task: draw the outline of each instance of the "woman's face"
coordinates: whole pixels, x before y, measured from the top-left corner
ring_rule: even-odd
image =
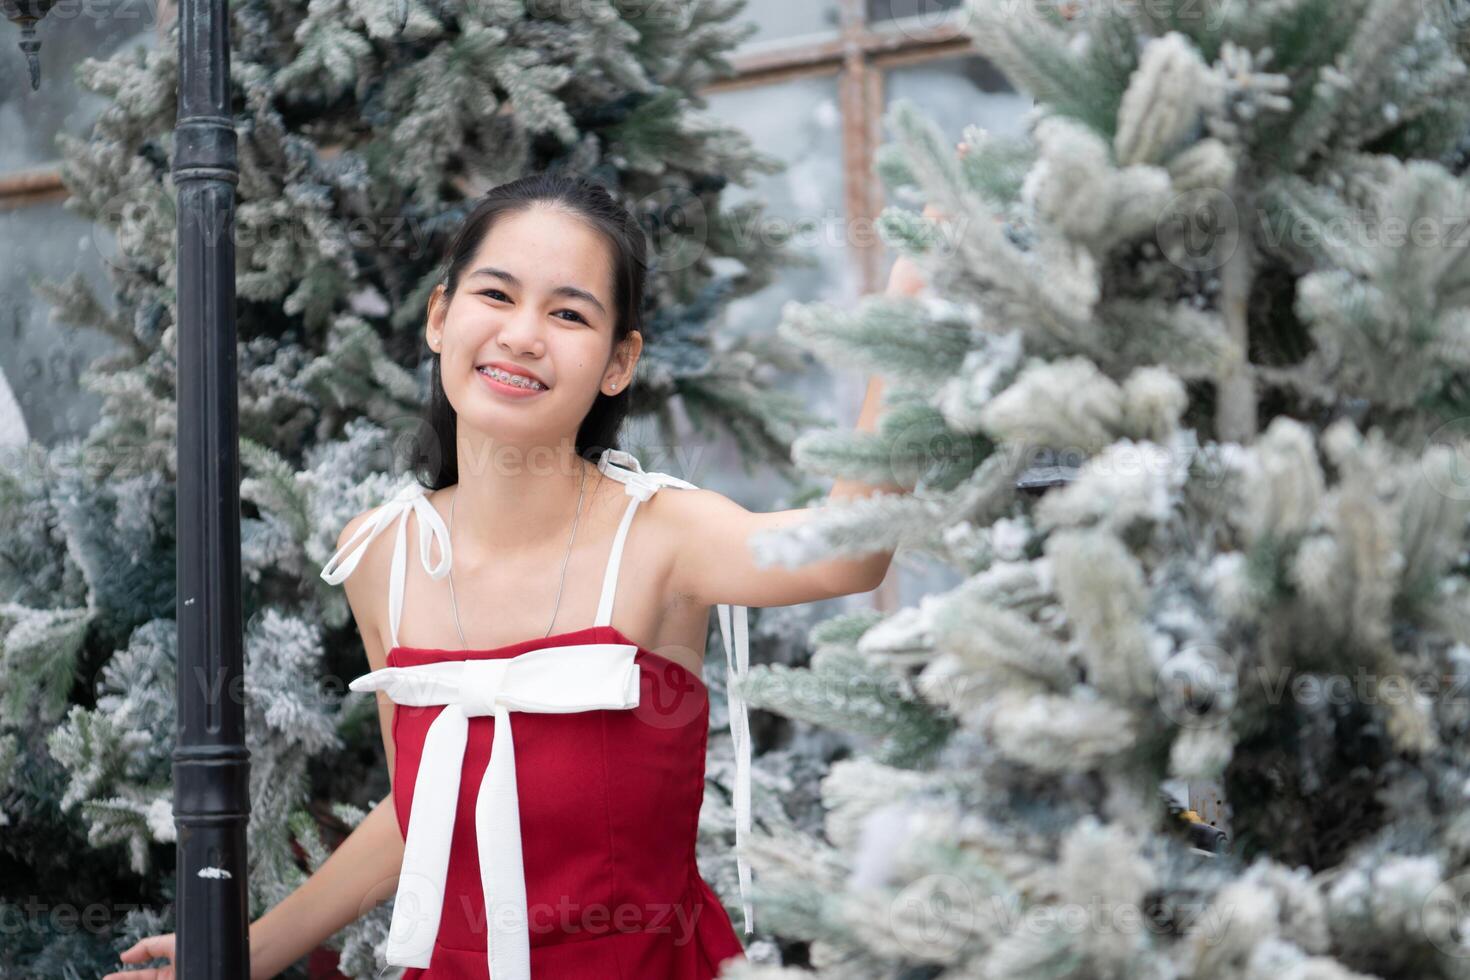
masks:
[[[437,286],[430,301],[426,338],[430,348],[439,352],[442,383],[464,436],[466,427],[498,444],[528,447],[572,440],[599,393],[615,394],[626,389],[641,351],[641,336],[634,330],[613,357],[614,306],[609,243],[583,220],[556,209],[538,205],[525,212],[502,216],[487,234],[446,305],[439,300],[445,289]],[[547,387],[528,396],[486,376],[496,362],[512,373],[532,376]]]

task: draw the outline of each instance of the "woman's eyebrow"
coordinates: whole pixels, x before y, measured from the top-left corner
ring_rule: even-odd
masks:
[[[561,285],[551,289],[552,295],[559,295],[583,300],[591,304],[602,314],[606,316],[606,310],[601,302],[589,291],[570,285]],[[470,276],[487,275],[497,277],[514,287],[520,288],[523,283],[514,275],[505,270],[493,267],[481,267],[470,274]]]

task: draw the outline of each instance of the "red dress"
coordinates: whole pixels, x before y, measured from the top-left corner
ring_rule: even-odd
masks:
[[[595,626],[479,651],[397,646],[404,542],[400,523],[389,615],[394,639],[385,668],[353,681],[353,690],[385,689],[395,702],[392,726],[396,815],[407,844],[389,944],[389,963],[411,964],[415,957],[394,952],[393,935],[429,926],[406,980],[712,980],[728,958],[743,957],[743,948],[724,906],[699,872],[695,859],[698,818],[703,797],[709,714],[708,690],[696,673],[626,638],[610,621],[623,542],[637,504],[662,486],[693,486],[663,474],[643,473],[634,456],[607,450],[598,467],[626,484],[631,499],[610,553]],[[732,690],[730,712],[740,771],[736,789],[737,837],[749,827],[748,735],[743,704]],[[748,657],[743,607],[722,607],[720,624],[733,677],[744,669]],[[413,482],[393,498],[419,517],[421,531],[438,534],[439,516]],[[433,879],[421,895],[444,896],[436,918],[413,906],[412,887]],[[328,574],[351,541],[322,573],[329,581],[346,579],[367,541],[343,566]],[[501,718],[512,733],[507,759],[493,752]],[[372,539],[398,513],[364,524]],[[507,858],[482,876],[481,854]],[[738,664],[731,657],[729,613],[733,610]],[[411,834],[420,807],[426,815],[416,841]],[[435,579],[448,570],[447,550],[439,568],[426,567]],[[456,712],[433,734],[430,727],[449,710]],[[750,873],[740,861],[743,900]],[[487,897],[494,895],[495,916],[487,918]],[[425,740],[440,754],[426,762]],[[744,900],[747,932],[751,930],[751,904]],[[421,773],[427,772],[425,792],[416,794]],[[463,752],[459,768],[444,758]]]

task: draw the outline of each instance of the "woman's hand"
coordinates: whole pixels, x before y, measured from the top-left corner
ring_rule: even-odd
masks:
[[[175,933],[145,937],[119,955],[123,963],[142,963],[158,957],[166,957],[169,961],[169,965],[165,967],[133,971],[120,971],[107,974],[100,980],[175,980],[174,960],[176,945]]]
[[[908,257],[902,255],[894,262],[884,294],[893,295],[914,295],[926,288],[927,282],[916,264]],[[927,203],[921,215],[928,219],[937,221],[948,216],[932,203]],[[963,141],[957,144],[957,151],[962,158],[969,150],[968,144]]]

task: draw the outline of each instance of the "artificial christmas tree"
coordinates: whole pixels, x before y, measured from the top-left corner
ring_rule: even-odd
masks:
[[[731,23],[741,4],[722,0],[673,5],[589,1],[573,9],[516,2],[450,6],[242,1],[230,5],[235,116],[240,162],[236,234],[246,670],[247,712],[251,755],[250,888],[252,920],[293,890],[386,789],[371,698],[342,699],[345,680],[364,672],[363,652],[342,593],[317,577],[347,519],[381,500],[422,433],[427,363],[421,323],[446,237],[487,187],[532,170],[572,170],[605,184],[641,220],[650,239],[649,328],[631,408],[672,445],[681,411],[707,435],[730,433],[753,464],[784,462],[797,426],[811,421],[795,396],[772,388],[768,372],[801,366],[783,343],[766,338],[720,348],[711,331],[724,301],[760,288],[785,256],[780,235],[752,240],[734,229],[761,218],[759,208],[721,209],[721,188],[777,165],[702,113],[697,87],[730,69],[723,56],[749,29]],[[105,398],[101,421],[84,439],[48,449],[28,445],[0,467],[0,695],[0,915],[13,924],[0,951],[0,976],[93,976],[117,966],[116,952],[142,935],[170,930],[173,825],[169,779],[174,723],[174,227],[170,175],[177,72],[177,24],[153,50],[84,65],[87,86],[114,99],[88,141],[66,140],[64,173],[73,209],[107,225],[118,241],[111,263],[116,310],[108,310],[78,281],[36,285],[55,305],[58,324],[94,326],[116,339],[118,349],[95,361],[84,382]],[[386,903],[335,937],[344,974],[371,976],[389,912]],[[25,909],[29,895],[51,907],[110,902],[104,920],[81,931]],[[729,855],[729,816],[710,807],[708,838]],[[733,904],[733,857],[709,878]],[[717,273],[711,259],[738,259],[738,273]],[[710,733],[716,755],[730,753],[725,736]]]
[[[879,169],[902,201],[934,203],[937,221],[892,207],[882,217],[884,237],[922,268],[929,295],[869,297],[854,310],[792,304],[781,330],[835,364],[885,375],[887,411],[875,435],[818,432],[797,440],[795,459],[812,474],[907,484],[914,494],[875,496],[758,543],[767,561],[793,564],[892,546],[923,551],[953,565],[964,581],[897,613],[842,616],[814,628],[811,668],[755,667],[745,688],[750,704],[871,739],[868,751],[836,763],[823,782],[824,834],[763,834],[753,855],[757,909],[786,936],[807,940],[818,977],[1129,978],[1446,978],[1470,976],[1462,894],[1469,872],[1470,594],[1464,533],[1469,495],[1456,463],[1467,442],[1470,295],[1464,146],[1470,105],[1470,4],[1389,0],[1162,0],[1143,4],[971,1],[965,19],[976,46],[1037,100],[1027,139],[998,139],[971,127],[961,157],[910,104],[894,105]],[[1177,779],[1220,779],[1232,810],[1231,849],[1212,855],[1181,834],[1159,787]],[[1042,494],[1027,493],[1042,457],[1074,474]],[[741,963],[726,975],[751,980],[808,976],[797,970]]]

